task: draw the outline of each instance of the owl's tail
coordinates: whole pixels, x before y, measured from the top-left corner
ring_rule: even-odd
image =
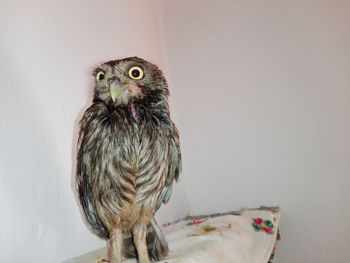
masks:
[[[163,259],[167,256],[169,251],[167,242],[163,233],[157,223],[154,217],[153,217],[148,227],[146,239],[147,243],[149,258],[156,261],[159,261]],[[128,258],[133,257],[137,257],[136,249],[130,234],[126,234],[124,240],[124,256]]]

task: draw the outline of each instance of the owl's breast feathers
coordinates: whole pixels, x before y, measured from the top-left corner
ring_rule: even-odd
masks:
[[[158,209],[162,202],[166,203],[169,199],[173,181],[178,179],[181,168],[181,156],[177,129],[169,117],[168,105],[164,100],[151,106],[142,105],[110,110],[103,102],[94,103],[85,113],[81,121],[78,145],[77,176],[77,186],[81,203],[88,222],[95,233],[104,238],[108,238],[108,229],[114,222],[116,216],[130,222],[125,222],[126,226],[133,223],[132,219],[146,207],[154,211]]]

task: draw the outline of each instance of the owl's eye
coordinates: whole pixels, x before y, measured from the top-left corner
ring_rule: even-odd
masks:
[[[105,75],[106,74],[102,71],[99,71],[96,75],[96,80],[98,80],[99,81],[104,79]]]
[[[129,73],[128,73],[130,78],[135,80],[139,80],[143,78],[144,74],[144,73],[141,67],[137,66],[134,66],[129,69]]]

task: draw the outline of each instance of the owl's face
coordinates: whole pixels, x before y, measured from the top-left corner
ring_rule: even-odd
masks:
[[[110,61],[103,64],[94,71],[94,75],[96,80],[95,92],[94,97],[94,101],[102,101],[110,106],[119,107],[127,106],[128,104],[153,98],[153,99],[162,94],[164,95],[168,95],[168,91],[166,81],[162,73],[157,66],[138,57],[132,57],[123,59]]]

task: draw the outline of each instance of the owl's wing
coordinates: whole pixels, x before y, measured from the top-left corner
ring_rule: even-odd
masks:
[[[180,147],[179,134],[177,129],[175,125],[173,123],[172,136],[170,137],[169,148],[169,162],[168,171],[164,187],[159,197],[158,198],[156,206],[156,211],[159,209],[162,203],[166,204],[170,199],[172,191],[172,188],[174,180],[177,181],[181,172],[182,166],[181,150]]]
[[[99,218],[97,214],[93,196],[91,177],[91,159],[92,161],[91,150],[87,149],[91,147],[88,142],[90,137],[93,136],[88,132],[94,130],[90,127],[93,123],[93,116],[98,113],[98,108],[96,105],[92,105],[85,113],[80,123],[80,127],[77,150],[76,186],[76,188],[81,206],[85,215],[85,218],[92,232],[93,232],[100,237],[106,239],[110,236],[106,228]]]

